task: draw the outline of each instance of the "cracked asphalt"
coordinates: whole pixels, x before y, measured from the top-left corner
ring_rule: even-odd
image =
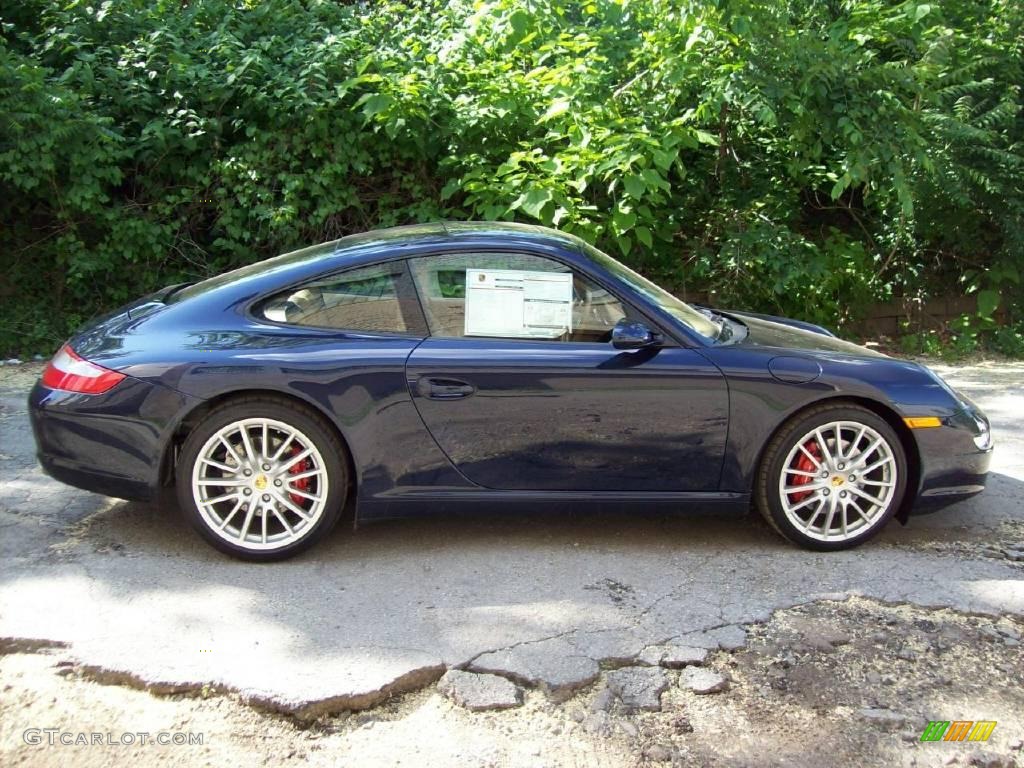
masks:
[[[39,365],[0,367],[0,633],[11,653],[54,642],[96,681],[131,685],[158,693],[223,691],[259,708],[308,720],[334,713],[378,707],[399,694],[427,689],[451,668],[496,674],[527,688],[547,706],[556,706],[592,686],[607,669],[634,664],[655,646],[669,644],[728,651],[742,648],[752,626],[769,622],[777,611],[824,601],[868,600],[1015,621],[1024,619],[1024,563],[1013,559],[1024,543],[1024,363],[987,363],[936,370],[984,407],[993,422],[996,450],[986,493],[932,515],[915,517],[906,528],[894,522],[874,541],[852,552],[824,554],[799,550],[774,535],[756,516],[652,515],[625,508],[615,513],[502,517],[482,506],[478,514],[380,523],[343,531],[301,558],[271,565],[236,563],[204,545],[172,509],[117,501],[59,485],[36,466],[24,400]]]

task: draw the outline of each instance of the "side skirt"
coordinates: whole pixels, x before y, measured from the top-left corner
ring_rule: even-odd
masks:
[[[418,488],[391,492],[366,499],[357,499],[356,517],[360,521],[409,517],[457,512],[489,512],[498,504],[501,514],[536,513],[549,508],[551,512],[573,511],[596,511],[613,507],[620,510],[625,506],[646,510],[656,509],[668,512],[700,511],[747,512],[752,496],[748,493],[724,492],[588,492],[566,491],[502,491],[467,489]]]

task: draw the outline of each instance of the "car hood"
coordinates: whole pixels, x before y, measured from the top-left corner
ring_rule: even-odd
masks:
[[[747,335],[736,342],[736,346],[757,346],[813,352],[839,353],[864,357],[883,358],[888,356],[862,346],[834,337],[784,324],[745,315],[737,315],[734,319],[746,326],[748,330]]]

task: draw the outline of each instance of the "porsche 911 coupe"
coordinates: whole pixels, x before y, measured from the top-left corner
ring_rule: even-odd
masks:
[[[781,535],[812,550],[840,550],[864,543],[888,523],[982,491],[993,446],[989,422],[979,408],[926,367],[840,340],[821,327],[789,319],[689,305],[578,238],[545,228],[514,224],[440,223],[373,231],[297,251],[195,283],[167,287],[92,323],[59,350],[30,394],[31,420],[43,469],[59,481],[110,496],[147,501],[174,488],[183,515],[212,546],[242,559],[271,560],[292,556],[326,537],[347,509],[357,521],[467,505],[489,511],[558,503],[757,509]]]

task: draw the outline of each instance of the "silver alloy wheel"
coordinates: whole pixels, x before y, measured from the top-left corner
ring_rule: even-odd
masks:
[[[883,517],[891,504],[897,485],[897,464],[893,448],[881,434],[869,426],[855,421],[834,421],[815,428],[799,439],[786,457],[779,483],[781,505],[787,518],[802,533],[819,541],[841,542],[861,535]]]
[[[233,545],[252,550],[279,549],[300,540],[315,528],[324,511],[329,489],[329,482],[324,459],[312,440],[296,428],[278,420],[262,418],[248,418],[230,423],[211,436],[201,448],[192,470],[192,494],[203,520],[211,531]]]

